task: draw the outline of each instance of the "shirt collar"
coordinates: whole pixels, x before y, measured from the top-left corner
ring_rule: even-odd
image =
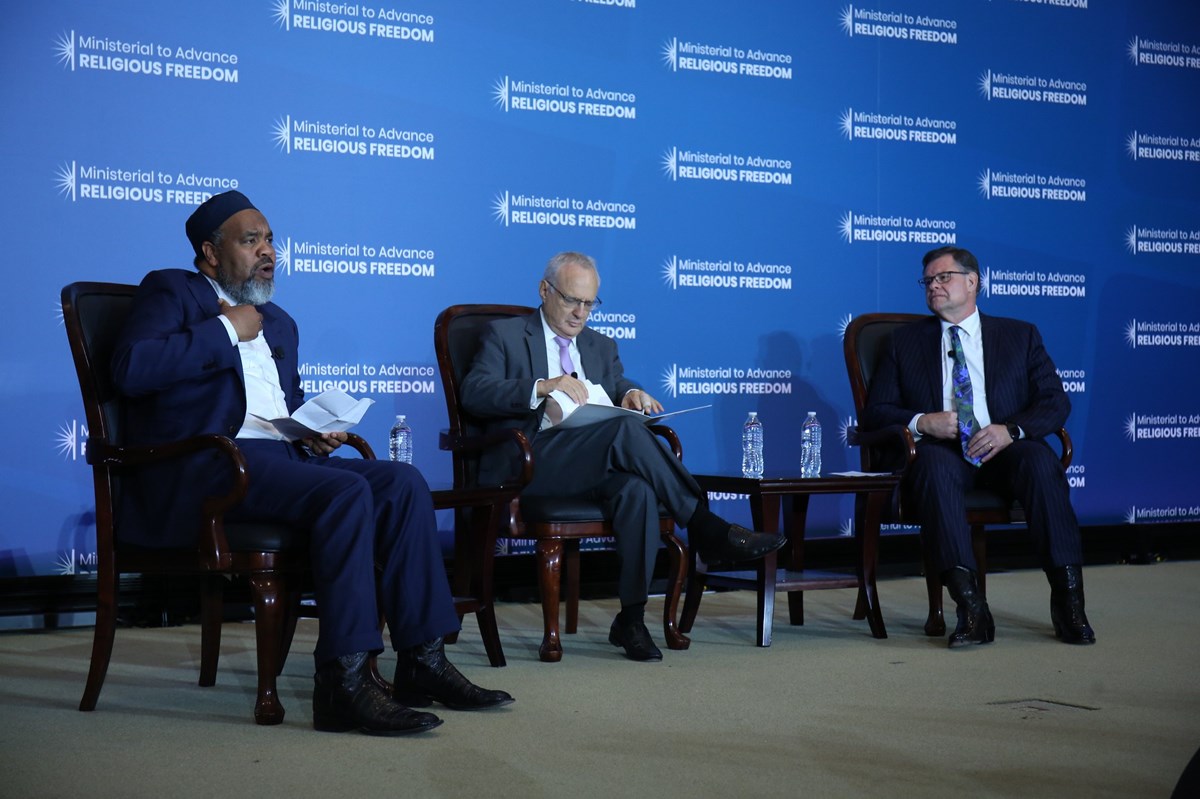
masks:
[[[957,323],[957,325],[968,338],[974,339],[979,336],[981,324],[979,311],[977,307],[969,316]],[[948,336],[948,329],[955,325],[943,319],[941,323],[942,332],[944,336]]]

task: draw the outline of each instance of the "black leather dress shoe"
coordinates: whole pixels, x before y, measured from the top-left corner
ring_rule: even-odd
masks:
[[[624,648],[626,656],[631,660],[644,662],[649,661],[662,661],[662,652],[656,647],[646,626],[643,622],[623,623],[619,618],[614,620],[610,629],[609,640],[610,644]]]
[[[975,573],[963,567],[956,567],[943,573],[942,577],[943,583],[956,603],[957,619],[956,630],[949,636],[948,643],[950,648],[994,642],[995,627],[992,615],[985,599],[978,589]]]
[[[428,707],[434,700],[454,710],[477,710],[503,706],[516,701],[505,691],[484,689],[471,683],[445,656],[443,639],[439,637],[416,647],[398,652],[397,666],[393,683],[393,697],[399,702],[412,707]]]
[[[1083,645],[1095,643],[1095,634],[1088,621],[1084,611],[1084,601],[1082,571],[1080,566],[1072,565],[1046,570],[1051,587],[1051,616],[1056,636],[1065,643]]]
[[[357,730],[366,734],[388,736],[422,732],[432,729],[442,724],[442,720],[432,713],[411,710],[394,700],[369,677],[367,665],[369,654],[362,652],[343,656],[320,667],[316,673],[313,697],[313,725],[316,730],[334,732]]]
[[[706,545],[702,543],[698,545],[698,554],[707,564],[720,563],[728,563],[755,560],[781,548],[788,542],[783,534],[771,534],[752,531],[739,525],[730,525],[723,539]]]

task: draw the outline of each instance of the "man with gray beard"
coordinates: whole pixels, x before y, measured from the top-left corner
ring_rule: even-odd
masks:
[[[263,214],[240,192],[230,191],[208,199],[187,219],[186,232],[195,252],[196,271],[169,269],[153,271],[143,279],[113,357],[112,376],[117,389],[129,399],[124,428],[129,445],[159,445],[198,435],[213,434],[234,437],[248,465],[249,490],[227,519],[286,523],[307,533],[320,618],[313,703],[313,727],[325,731],[357,730],[377,736],[421,732],[442,724],[436,715],[410,709],[438,702],[452,709],[473,710],[510,704],[511,695],[472,685],[445,657],[442,638],[460,629],[443,567],[431,495],[420,473],[409,464],[330,456],[347,438],[339,431],[291,443],[260,419],[287,417],[304,402],[298,369],[298,328],[290,316],[273,303],[275,256],[272,232]],[[208,456],[181,458],[173,469],[159,466],[128,476],[122,496],[122,544],[149,547],[194,547],[201,501],[228,486],[227,467],[219,469]],[[391,695],[370,680],[367,658],[384,650],[378,624],[377,589],[398,661]]]

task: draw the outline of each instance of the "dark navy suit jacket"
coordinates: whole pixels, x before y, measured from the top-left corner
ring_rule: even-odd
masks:
[[[988,412],[993,423],[1014,422],[1020,426],[1026,438],[1041,439],[1063,426],[1070,412],[1070,403],[1036,326],[1020,320],[985,315],[980,313]],[[860,422],[867,431],[898,424],[906,426],[916,414],[943,411],[941,325],[938,317],[930,316],[896,330],[871,382],[868,399]]]
[[[123,439],[130,445],[160,444],[202,434],[237,435],[246,415],[246,395],[240,354],[219,317],[218,296],[206,277],[196,271],[167,269],[148,273],[135,295],[133,311],[114,352],[111,374],[118,390],[128,398]],[[197,514],[202,497],[224,486],[213,460],[222,456],[206,455],[183,459],[174,467],[160,466],[140,471],[124,484],[120,514],[123,541],[154,546],[185,545],[195,540]],[[264,335],[273,352],[289,413],[304,403],[297,366],[298,332],[294,320],[273,302],[257,307],[263,318]]]
[[[535,411],[528,408],[535,381],[549,378],[545,340],[540,313],[536,311],[530,315],[491,322],[484,334],[479,351],[462,385],[461,400],[467,412],[488,421],[488,429],[516,427],[522,430],[531,441],[539,429],[545,406],[544,401]],[[619,405],[625,394],[641,385],[625,377],[615,340],[585,326],[576,339],[584,373],[589,381],[601,385],[614,404]],[[481,483],[500,483],[515,471],[515,456],[510,449],[494,449],[481,458],[479,479]]]

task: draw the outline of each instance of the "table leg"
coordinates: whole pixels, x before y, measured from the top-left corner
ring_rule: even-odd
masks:
[[[761,647],[769,647],[772,639],[776,581],[777,577],[777,553],[773,552],[760,559],[756,566],[757,620],[756,625],[757,645]],[[779,526],[780,495],[751,495],[751,510],[754,529],[768,533],[777,533]]]
[[[789,555],[787,565],[790,571],[803,572],[806,518],[810,495],[804,494],[790,496],[790,509],[784,518],[784,527],[789,543],[785,550]],[[788,591],[789,623],[793,625],[804,625],[804,592],[800,590]]]

